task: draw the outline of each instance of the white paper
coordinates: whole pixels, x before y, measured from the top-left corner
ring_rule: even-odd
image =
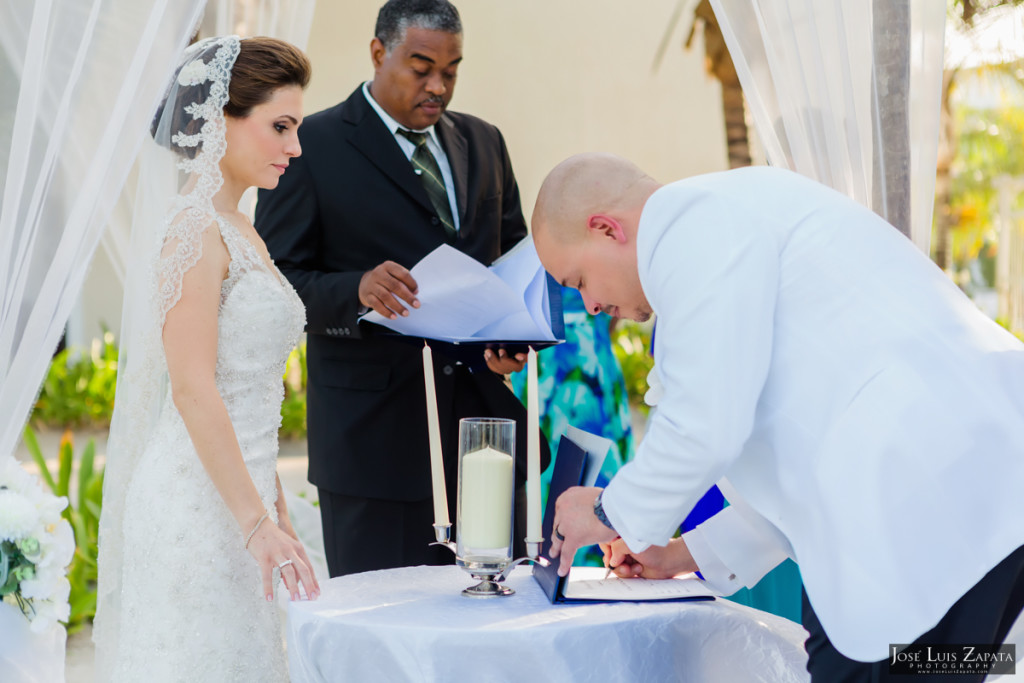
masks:
[[[547,274],[542,265],[531,237],[527,236],[508,252],[500,257],[489,268],[516,292],[521,294],[526,306],[526,310],[543,336],[536,339],[553,339],[548,312]]]
[[[613,576],[603,580],[606,569],[599,567],[572,567],[562,593],[566,598],[592,600],[642,601],[671,599],[675,598],[716,596],[717,594],[694,574],[690,573],[667,579],[618,578]]]
[[[420,309],[408,308],[410,315],[391,320],[372,310],[361,318],[406,335],[449,341],[491,340],[502,341],[527,341],[556,340],[548,322],[546,276],[531,239],[527,237],[490,268],[448,245],[440,246],[415,265],[410,271],[417,284]]]

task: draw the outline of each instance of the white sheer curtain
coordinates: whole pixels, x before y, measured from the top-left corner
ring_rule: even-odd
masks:
[[[202,36],[222,35],[232,33],[245,37],[258,35],[279,38],[305,49],[311,29],[316,0],[209,0],[201,28]]]
[[[243,37],[260,35],[275,37],[293,43],[304,50],[311,30],[316,0],[208,0],[199,27],[199,37],[236,34]],[[113,269],[113,274],[123,285],[129,253],[130,238],[136,183],[136,171],[133,165],[124,188],[110,217],[108,228],[103,234],[101,244]],[[255,192],[249,192],[243,200],[243,205],[249,208],[255,201]]]
[[[790,169],[833,187],[879,213],[911,238],[927,254],[931,237],[942,76],[945,2],[931,0],[710,0],[736,68],[755,125],[769,164]]]
[[[108,218],[178,56],[198,24],[204,0],[0,0],[0,189],[0,414],[0,458],[10,458]]]

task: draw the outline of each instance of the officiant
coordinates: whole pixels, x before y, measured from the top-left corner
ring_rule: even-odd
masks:
[[[452,563],[454,557],[444,548],[427,546],[434,538],[422,347],[385,337],[356,320],[370,308],[386,316],[398,316],[417,306],[417,286],[408,269],[440,245],[448,244],[488,265],[527,235],[518,189],[503,137],[496,127],[470,115],[448,111],[462,58],[462,24],[456,7],[443,0],[390,0],[380,9],[369,51],[375,74],[340,104],[306,118],[299,132],[304,156],[294,159],[276,190],[260,193],[254,222],[277,265],[297,290],[307,308],[309,482],[317,486],[330,576],[409,565]],[[503,417],[517,419],[517,513],[525,512],[525,410],[504,383],[504,374],[523,368],[523,359],[487,351],[488,370],[474,371],[434,353],[434,370],[450,510],[455,510],[458,424],[461,417]],[[523,554],[524,516],[517,514],[515,538]],[[545,447],[542,467],[550,459]]]
[[[812,681],[886,680],[894,644],[1001,644],[1024,602],[1024,345],[985,316],[909,240],[869,210],[823,185],[781,169],[748,168],[690,178],[663,186],[620,157],[591,154],[573,157],[556,167],[542,185],[533,219],[534,238],[543,264],[555,278],[580,290],[589,310],[642,320],[658,314],[657,370],[665,392],[636,456],[604,489],[571,488],[557,500],[553,549],[565,572],[577,546],[621,538],[616,558],[655,574],[698,569],[727,593],[755,582],[788,555],[799,563],[805,587],[803,615]],[[725,476],[730,507],[678,541],[669,539],[700,495]]]

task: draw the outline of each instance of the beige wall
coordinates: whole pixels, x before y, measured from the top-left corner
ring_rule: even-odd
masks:
[[[524,211],[528,218],[541,181],[549,169],[568,155],[582,151],[610,151],[630,158],[658,179],[666,181],[727,167],[718,83],[704,74],[702,44],[687,52],[681,46],[690,22],[689,16],[677,27],[658,72],[651,72],[655,54],[677,0],[647,0],[638,3],[615,0],[464,0],[457,2],[464,23],[464,59],[451,109],[475,114],[498,126],[505,135],[522,194]],[[306,112],[318,111],[343,99],[362,81],[373,77],[368,48],[380,2],[319,0],[308,48],[315,73],[306,97]]]
[[[537,191],[546,173],[563,158],[580,151],[609,151],[630,158],[659,180],[669,181],[689,175],[725,169],[726,155],[718,83],[703,73],[703,48],[699,41],[690,52],[680,47],[692,20],[687,15],[675,31],[658,72],[651,71],[655,55],[677,0],[461,0],[458,4],[464,23],[464,58],[451,108],[477,115],[497,125],[505,135],[521,190],[524,213],[529,219]],[[368,49],[381,0],[318,0],[308,49],[315,71],[306,98],[307,114],[343,100],[359,83],[373,76]],[[100,335],[100,320],[116,331],[120,328],[121,290],[100,248],[83,291],[82,303],[73,315],[69,328],[74,343],[85,343]]]

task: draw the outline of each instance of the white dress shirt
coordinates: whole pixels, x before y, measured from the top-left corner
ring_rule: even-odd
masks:
[[[453,175],[447,156],[438,139],[434,125],[426,129],[411,131],[426,134],[426,145],[436,160],[443,178],[455,227],[457,233],[460,225]],[[399,130],[412,130],[402,126],[389,115],[375,100],[371,94],[368,81],[363,84],[363,92],[369,104],[379,116],[393,136],[405,155],[410,160],[417,146],[405,136],[400,134]]]
[[[726,477],[753,514],[743,518],[749,532],[725,536],[706,524],[701,533],[737,581],[749,581],[765,568],[744,569],[744,546],[766,537],[774,551],[790,552],[799,564],[807,594],[827,634],[841,653],[864,662],[885,659],[889,644],[911,642],[937,623],[953,603],[1024,540],[1024,345],[984,316],[912,243],[870,211],[822,185],[780,169],[751,168],[691,178],[661,188],[647,202],[640,221],[637,248],[639,281],[658,318],[655,356],[664,393],[635,459],[620,470],[603,495],[604,511],[632,550],[665,543],[709,486]],[[728,515],[743,513],[733,502]]]

